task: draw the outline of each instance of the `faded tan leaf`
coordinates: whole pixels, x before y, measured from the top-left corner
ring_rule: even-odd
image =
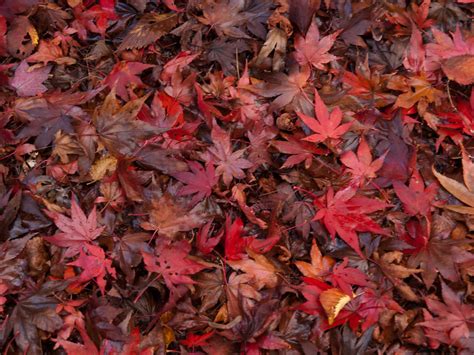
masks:
[[[474,193],[468,190],[466,186],[455,180],[447,177],[437,172],[434,166],[432,169],[433,173],[443,187],[454,196],[459,200],[463,202],[471,207],[474,207]],[[464,213],[473,214],[474,208],[470,208],[465,206],[454,206],[450,205],[444,207],[459,213]]]
[[[268,260],[265,256],[254,253],[250,250],[247,250],[248,254],[254,259],[245,259],[232,261],[228,261],[229,266],[231,266],[234,270],[238,270],[250,275],[253,276],[253,282],[258,290],[259,290],[265,287],[269,288],[273,288],[277,286],[278,282],[278,278],[276,274],[277,269],[276,268],[271,261]]]
[[[150,13],[144,15],[127,35],[123,40],[118,49],[119,51],[131,49],[137,49],[145,47],[151,44],[170,31],[176,26],[178,18],[177,13],[163,14]]]
[[[95,162],[91,168],[90,174],[93,181],[98,181],[102,179],[108,172],[114,172],[117,166],[117,160],[114,156],[107,155],[100,158],[100,159]]]

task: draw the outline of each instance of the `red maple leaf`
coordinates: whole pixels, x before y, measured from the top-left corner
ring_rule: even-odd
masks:
[[[470,338],[470,327],[474,322],[474,307],[470,304],[463,304],[458,296],[442,281],[442,293],[444,304],[433,297],[426,297],[425,299],[428,309],[435,316],[433,317],[428,311],[424,310],[425,321],[417,324],[423,327],[427,336],[435,341],[453,345],[457,343],[464,338]]]
[[[91,245],[92,242],[101,234],[104,229],[104,227],[97,226],[97,214],[95,205],[87,218],[74,198],[71,198],[71,218],[65,216],[57,212],[48,211],[44,211],[54,222],[61,232],[51,236],[44,237],[45,240],[53,244],[61,247],[68,248],[65,254],[67,257],[71,257],[79,253],[83,246]]]
[[[352,285],[367,286],[368,282],[367,275],[361,271],[357,269],[351,267],[347,267],[348,261],[347,257],[338,265],[334,266],[332,271],[328,278],[334,286],[339,288],[351,297],[353,293],[352,290]]]
[[[88,254],[81,250],[79,258],[67,265],[76,266],[82,268],[83,270],[79,277],[78,282],[80,284],[86,283],[93,279],[95,279],[103,295],[105,295],[105,288],[106,284],[105,277],[107,272],[114,278],[116,277],[116,272],[112,265],[112,261],[106,257],[103,249],[94,245],[86,245],[85,248],[87,250]]]
[[[360,250],[357,232],[370,232],[385,235],[389,235],[388,231],[381,227],[367,215],[376,211],[381,210],[389,206],[389,205],[381,201],[361,196],[356,196],[356,190],[351,186],[341,189],[335,194],[331,186],[324,197],[320,199],[315,198],[313,202],[319,209],[312,220],[321,220],[333,239],[337,234],[352,248],[363,258],[365,258]]]
[[[243,170],[250,168],[254,165],[250,161],[242,157],[246,149],[242,149],[235,151],[233,151],[230,139],[230,134],[221,128],[216,124],[214,124],[211,135],[214,145],[208,149],[208,150],[204,155],[204,159],[209,162],[209,161],[213,160],[217,166],[216,171],[216,175],[222,175],[224,182],[228,187],[234,178],[239,179],[245,178],[245,174]]]
[[[243,227],[243,222],[240,218],[236,218],[231,224],[231,220],[229,216],[226,217],[225,232],[225,242],[224,246],[226,259],[231,260],[241,260],[246,254],[244,253],[246,248],[249,244],[250,240],[242,237]]]
[[[124,100],[127,101],[129,100],[129,94],[127,90],[128,86],[130,89],[143,87],[144,85],[140,78],[137,75],[141,73],[145,70],[154,66],[149,64],[144,64],[140,62],[128,62],[122,61],[117,63],[109,74],[104,80],[104,84],[108,86],[110,89],[115,88],[117,95]]]
[[[186,339],[180,341],[180,343],[188,347],[191,347],[204,346],[208,345],[207,340],[208,339],[214,334],[214,330],[200,335],[192,333],[188,333]]]
[[[342,135],[350,129],[352,122],[341,124],[343,115],[341,110],[338,106],[330,113],[316,90],[315,89],[314,98],[314,109],[316,117],[310,117],[301,112],[297,112],[298,115],[302,120],[312,131],[316,133],[303,139],[310,142],[323,142],[330,139],[331,140],[338,141]]]
[[[218,183],[219,178],[215,173],[215,169],[212,161],[209,161],[203,169],[200,163],[193,161],[189,161],[188,164],[192,172],[180,172],[175,174],[174,177],[180,181],[186,184],[186,186],[181,188],[178,192],[179,196],[188,195],[194,195],[192,199],[191,203],[194,204],[211,195],[213,187]]]
[[[296,36],[294,45],[296,50],[295,57],[298,63],[302,65],[310,64],[316,68],[323,70],[326,69],[324,64],[328,63],[338,58],[337,57],[328,53],[335,41],[341,31],[337,31],[327,36],[320,38],[320,34],[317,26],[315,22],[313,22],[307,32],[304,38],[300,35]]]
[[[357,156],[353,151],[349,151],[345,153],[340,157],[341,161],[345,166],[349,168],[350,173],[352,174],[354,183],[361,185],[367,180],[377,177],[376,173],[382,166],[384,162],[385,154],[380,157],[374,161],[371,153],[370,148],[365,138],[362,137],[359,144],[357,151]]]
[[[393,299],[389,293],[379,290],[375,290],[368,287],[364,289],[363,293],[360,297],[359,307],[357,310],[358,318],[363,320],[361,327],[362,331],[366,330],[371,326],[379,321],[380,315],[383,312],[388,309],[395,311],[399,313],[403,313],[404,309],[396,302]]]
[[[431,207],[438,191],[439,185],[436,183],[432,183],[426,189],[423,179],[418,171],[414,169],[408,186],[398,181],[394,181],[393,186],[395,192],[403,204],[404,211],[408,214],[412,216],[418,215],[426,217],[430,216]]]
[[[162,275],[166,285],[171,292],[170,299],[173,299],[174,294],[178,286],[184,284],[193,284],[195,283],[190,276],[206,268],[206,266],[188,257],[191,250],[191,244],[184,240],[172,242],[164,238],[158,238],[154,254],[152,254],[142,251],[143,258],[146,269],[150,272],[154,272]]]
[[[212,221],[206,224],[201,228],[197,234],[196,239],[196,245],[199,251],[204,254],[208,254],[215,248],[222,238],[224,234],[222,230],[214,236],[209,236],[212,232],[211,225],[212,227]]]
[[[290,168],[304,161],[304,165],[307,170],[311,165],[314,155],[319,155],[327,153],[327,151],[323,149],[318,148],[313,144],[301,140],[304,138],[301,134],[296,133],[293,135],[282,133],[280,134],[288,141],[272,141],[272,145],[277,148],[279,152],[290,155],[285,162],[280,168]]]

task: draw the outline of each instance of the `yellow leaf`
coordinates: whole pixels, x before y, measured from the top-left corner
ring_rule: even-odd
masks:
[[[108,172],[114,172],[117,166],[117,160],[114,156],[107,155],[94,162],[93,166],[91,168],[90,174],[93,181],[98,181],[102,179]]]
[[[328,324],[331,325],[340,312],[345,306],[349,302],[351,301],[351,297],[347,295],[347,294],[336,288],[332,288],[322,292],[319,299],[322,306],[326,313],[328,317]]]
[[[38,45],[39,41],[39,37],[37,32],[35,28],[32,26],[31,25],[28,29],[28,33],[31,39],[32,43],[34,46]]]

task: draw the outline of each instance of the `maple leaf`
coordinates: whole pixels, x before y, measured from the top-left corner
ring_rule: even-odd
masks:
[[[422,278],[427,288],[431,287],[437,276],[438,272],[446,279],[455,282],[459,280],[458,264],[473,262],[474,258],[471,254],[463,249],[466,244],[466,240],[453,240],[450,236],[451,229],[446,230],[442,225],[447,223],[442,217],[435,215],[432,229],[438,231],[429,235],[428,225],[424,227],[417,220],[408,222],[407,225],[408,234],[402,239],[415,248],[404,250],[405,254],[412,254],[408,260],[408,267],[413,268],[419,266],[422,270]]]
[[[55,341],[56,343],[55,348],[57,348],[61,345],[68,355],[99,355],[99,351],[98,351],[96,346],[92,339],[90,338],[84,326],[76,324],[75,328],[76,327],[80,334],[84,344],[77,343],[69,341],[62,339],[56,339]]]
[[[195,283],[190,276],[206,268],[206,266],[188,257],[191,250],[191,245],[185,240],[172,242],[163,238],[158,238],[155,248],[154,254],[142,251],[143,258],[147,271],[157,273],[163,277],[166,285],[170,291],[170,299],[172,301],[179,285],[191,285]]]
[[[84,247],[88,252],[89,256],[81,249],[79,258],[67,265],[80,267],[84,270],[80,275],[77,281],[80,284],[86,283],[93,279],[95,279],[103,295],[105,295],[105,288],[106,284],[105,277],[106,273],[110,274],[114,278],[116,278],[116,272],[112,265],[112,261],[105,256],[103,249],[95,245],[85,244]]]
[[[239,260],[227,260],[228,265],[235,270],[239,270],[245,272],[253,277],[253,282],[257,290],[259,290],[265,287],[269,288],[273,288],[277,286],[279,279],[276,273],[277,269],[273,263],[269,259],[262,255],[257,254],[250,250],[248,250],[248,254],[252,257],[248,258]]]
[[[270,14],[269,9],[272,3],[268,0],[260,1],[249,1],[245,2],[233,0],[224,0],[220,1],[214,1],[205,3],[202,7],[203,16],[197,17],[200,22],[206,25],[210,25],[215,31],[219,37],[227,36],[237,38],[251,38],[241,29],[245,24],[249,31],[262,38],[264,38],[266,32],[263,25],[267,20]]]
[[[73,58],[65,56],[62,48],[58,45],[56,40],[47,41],[45,40],[41,40],[37,51],[26,59],[27,62],[42,62],[45,66],[50,62],[54,62],[60,65],[71,65],[76,63],[76,60]]]
[[[176,26],[178,19],[177,14],[173,13],[164,14],[152,13],[145,13],[134,27],[127,34],[118,48],[119,51],[133,49],[137,49],[145,47],[155,42]]]
[[[74,197],[71,200],[71,218],[67,217],[57,212],[44,210],[44,212],[52,219],[61,232],[52,236],[44,237],[44,239],[53,244],[62,247],[67,248],[66,257],[71,257],[79,253],[82,249],[82,247],[89,245],[100,236],[104,228],[97,225],[97,214],[96,207],[94,207],[87,217],[76,201]]]
[[[334,286],[338,287],[348,295],[352,297],[352,285],[364,286],[368,286],[368,279],[366,274],[359,270],[351,267],[347,267],[348,261],[349,261],[347,257],[343,258],[343,262],[333,267],[333,269],[328,278]]]
[[[43,93],[47,91],[47,87],[42,84],[47,79],[52,68],[51,66],[47,66],[42,68],[31,69],[28,65],[26,61],[22,61],[16,69],[13,77],[10,82],[10,85],[16,89],[17,94],[21,97],[32,96]]]
[[[364,61],[357,62],[355,74],[346,70],[343,74],[342,80],[344,84],[350,87],[348,93],[361,107],[366,107],[366,105],[373,105],[376,107],[384,107],[392,103],[396,100],[397,97],[387,92],[386,87],[386,83],[389,77],[388,75],[381,75],[377,70],[369,68],[369,61],[367,55]]]
[[[142,146],[141,142],[165,131],[165,129],[154,127],[142,121],[135,119],[137,115],[148,96],[147,96],[127,102],[123,107],[120,108],[113,89],[106,98],[103,105],[94,113],[94,122],[99,138],[111,153],[117,157],[129,157],[135,154]]]
[[[180,232],[185,231],[189,231],[195,228],[198,228],[214,217],[220,211],[213,201],[205,200],[199,203],[190,209],[189,207],[168,192],[165,192],[161,197],[152,200],[150,205],[146,206],[146,210],[149,217],[149,222],[142,222],[141,225],[144,229],[157,232],[162,236],[170,238],[174,237]]]
[[[66,133],[74,133],[74,129],[72,122],[72,118],[85,119],[87,115],[78,105],[82,104],[92,99],[102,89],[98,89],[87,92],[63,93],[59,92],[55,92],[51,94],[46,94],[41,97],[19,99],[15,101],[14,109],[15,115],[29,123],[19,133],[17,138],[23,138],[36,136],[35,143],[36,148],[43,148],[49,145],[53,140],[56,133],[60,130]]]
[[[312,131],[316,133],[303,139],[306,141],[318,143],[319,142],[323,142],[330,140],[338,141],[342,135],[350,129],[352,122],[341,124],[342,120],[342,112],[338,106],[330,113],[316,90],[314,91],[314,110],[316,117],[310,117],[301,112],[296,112],[300,118]]]
[[[385,154],[373,161],[369,145],[364,137],[362,137],[357,150],[357,156],[353,151],[349,151],[343,154],[340,159],[345,166],[349,168],[349,172],[352,174],[354,183],[361,185],[367,180],[373,179],[377,176],[376,173],[382,167],[384,162]]]
[[[408,11],[404,11],[404,9],[393,7],[390,3],[391,11],[387,15],[387,19],[391,22],[396,24],[397,33],[402,34],[408,34],[411,27],[415,25],[422,30],[431,27],[433,24],[434,20],[428,18],[431,2],[431,0],[423,0],[423,2],[419,5],[415,3],[411,3]],[[403,26],[404,28],[400,27]]]
[[[163,92],[156,92],[149,110],[147,105],[144,104],[137,117],[141,120],[146,122],[154,126],[164,129],[169,129],[181,126],[184,122],[184,116],[182,108],[178,101],[167,94]],[[167,133],[169,134],[173,131]]]
[[[212,231],[211,229],[212,225],[212,220],[203,226],[198,232],[196,237],[196,241],[197,247],[201,253],[205,254],[209,254],[217,245],[223,237],[224,233],[225,232],[221,231],[214,236],[211,237],[210,235]]]
[[[202,157],[207,161],[214,161],[217,166],[215,173],[218,175],[222,175],[224,183],[229,186],[233,179],[241,179],[245,178],[245,174],[243,170],[250,168],[254,165],[249,161],[242,157],[245,151],[244,148],[233,152],[230,139],[230,134],[225,131],[216,124],[215,124],[211,132],[212,140],[214,144]]]
[[[306,169],[310,168],[314,155],[319,155],[327,153],[326,150],[321,149],[314,146],[313,144],[303,141],[304,136],[302,134],[298,133],[291,135],[283,133],[279,133],[288,141],[272,141],[271,144],[277,148],[279,152],[290,155],[290,157],[286,159],[285,163],[280,168],[290,168],[304,161],[304,165]]]
[[[199,57],[200,53],[193,53],[189,51],[182,51],[177,56],[170,60],[165,64],[161,73],[160,78],[165,81],[169,81],[172,77],[172,74],[176,71],[180,71],[184,68],[188,66],[193,60]]]
[[[389,206],[385,203],[380,201],[361,196],[356,196],[356,190],[350,186],[340,190],[334,195],[334,191],[331,187],[322,199],[315,198],[313,204],[319,209],[312,220],[322,220],[325,226],[333,239],[337,234],[353,249],[363,258],[365,258],[360,249],[358,236],[356,232],[370,232],[385,235],[389,235],[388,231],[382,228],[367,215],[376,211],[381,210]]]
[[[327,36],[320,38],[320,34],[316,23],[313,21],[304,38],[300,35],[296,36],[294,44],[296,52],[295,53],[295,58],[300,65],[310,64],[318,69],[324,70],[326,69],[325,64],[337,59],[337,57],[328,53],[335,41],[341,30],[339,30]]]
[[[395,192],[403,204],[403,207],[406,213],[412,216],[420,215],[427,217],[430,213],[433,202],[438,190],[438,185],[435,183],[430,184],[426,189],[423,179],[417,169],[414,169],[410,179],[409,186],[406,185],[398,181],[394,181],[393,186]]]
[[[470,326],[474,321],[474,307],[470,304],[464,304],[451,288],[442,281],[442,294],[444,303],[440,302],[434,297],[426,297],[425,300],[429,311],[435,315],[433,318],[425,309],[425,321],[417,324],[425,329],[425,333],[428,337],[450,345],[454,345],[464,338],[470,338]]]
[[[458,82],[464,85],[472,84],[474,81],[474,72],[472,68],[474,60],[474,36],[472,36],[465,41],[459,27],[457,26],[452,38],[435,27],[431,28],[436,43],[429,43],[426,45],[427,65],[427,70],[434,71],[441,67],[445,73],[449,78]]]
[[[399,95],[394,106],[408,109],[418,103],[418,111],[423,114],[424,110],[420,104],[432,103],[439,104],[440,100],[445,96],[443,92],[433,86],[431,82],[427,79],[426,75],[423,71],[420,75],[409,77],[411,78],[394,77],[390,80],[387,86],[389,89],[403,91],[403,94]]]
[[[186,339],[180,341],[180,343],[188,347],[191,347],[204,346],[208,345],[207,340],[208,339],[213,336],[214,332],[215,331],[211,331],[200,335],[191,333],[188,333]]]
[[[315,240],[313,238],[310,254],[311,259],[311,263],[300,261],[296,261],[295,264],[301,273],[306,277],[317,278],[327,276],[335,262],[333,258],[327,256],[323,256],[317,245]]]
[[[236,218],[231,224],[231,220],[229,216],[227,216],[225,226],[225,240],[224,244],[225,252],[226,259],[231,260],[239,260],[246,256],[245,255],[244,252],[249,243],[249,238],[242,238],[243,226],[243,222],[240,218]]]
[[[424,48],[421,32],[415,27],[413,27],[409,45],[403,62],[404,67],[409,70],[415,73],[421,73],[426,71],[425,63],[425,46]]]
[[[138,62],[129,62],[123,61],[118,63],[117,63],[109,74],[104,80],[103,83],[109,87],[109,88],[114,89],[119,97],[126,101],[130,100],[129,99],[129,95],[127,89],[128,86],[133,92],[133,88],[140,88],[144,86],[143,82],[141,80],[137,75],[141,73],[145,70],[153,67],[153,65],[145,64]]]
[[[192,172],[180,172],[173,175],[178,180],[186,184],[187,185],[178,191],[178,195],[182,196],[185,195],[194,195],[192,199],[191,203],[194,204],[211,195],[213,187],[218,183],[218,177],[215,173],[214,165],[211,160],[206,164],[205,169],[197,162],[193,161],[189,161],[188,164]]]
[[[286,106],[286,105],[293,104],[300,109],[309,107],[307,95],[304,90],[308,83],[311,71],[309,66],[304,66],[296,69],[292,67],[288,75],[281,72],[275,73],[265,79],[267,80],[253,85],[247,85],[242,87],[261,96],[268,97],[276,97],[268,109],[271,111],[275,111]]]
[[[368,287],[364,289],[363,293],[360,297],[360,305],[356,312],[363,321],[361,327],[362,331],[366,331],[370,327],[379,321],[381,313],[388,309],[402,314],[404,310],[390,295],[390,294],[381,290],[375,290]]]

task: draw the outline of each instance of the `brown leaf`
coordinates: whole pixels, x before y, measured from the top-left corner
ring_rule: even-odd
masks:
[[[145,47],[153,43],[173,29],[177,25],[178,17],[176,13],[161,14],[153,13],[148,13],[143,16],[135,26],[127,35],[123,40],[118,49],[119,51],[133,49],[137,49]]]
[[[94,122],[99,138],[109,151],[116,157],[130,157],[137,153],[144,140],[152,137],[164,131],[163,129],[159,129],[135,118],[149,95],[128,102],[122,107],[120,107],[116,98],[113,90],[106,98],[102,107],[95,112]]]
[[[474,55],[467,54],[453,57],[443,61],[441,65],[444,72],[450,80],[453,80],[463,85],[470,85],[474,83]]]
[[[471,207],[461,206],[452,206],[454,205],[445,206],[445,208],[452,210],[459,213],[474,214],[474,192],[470,191],[466,186],[455,180],[447,177],[437,172],[434,166],[432,169],[433,173],[443,187],[449,192],[453,195],[459,200],[470,206]],[[463,159],[463,168],[468,163],[465,163],[466,159]],[[470,177],[468,181],[471,185]]]
[[[29,270],[29,274],[33,276],[37,276],[42,274],[46,270],[48,266],[46,264],[49,258],[44,245],[43,238],[41,237],[36,237],[29,240],[26,245],[25,249],[27,256]]]
[[[277,286],[279,280],[276,274],[277,270],[273,263],[268,260],[265,256],[254,253],[248,250],[248,254],[252,256],[253,259],[232,260],[227,262],[233,269],[242,271],[252,276],[256,287],[259,290],[265,287],[269,288],[273,288]]]

